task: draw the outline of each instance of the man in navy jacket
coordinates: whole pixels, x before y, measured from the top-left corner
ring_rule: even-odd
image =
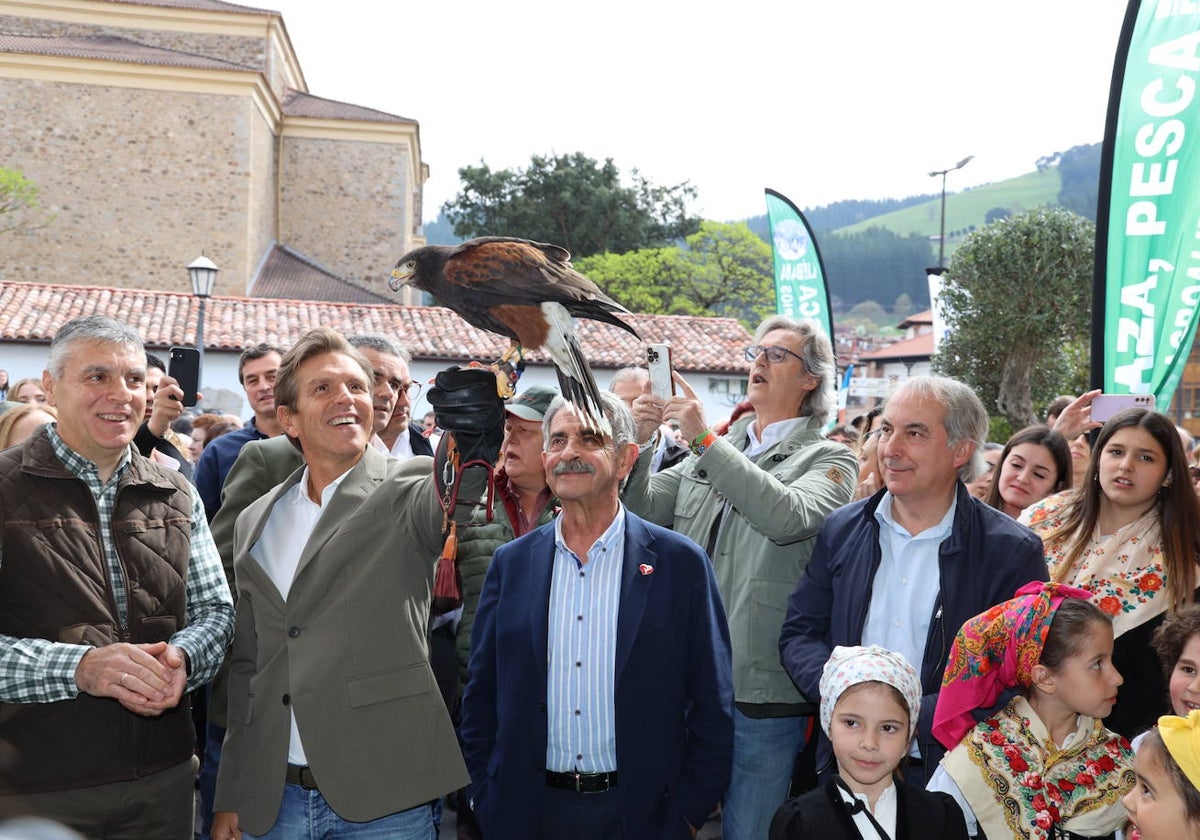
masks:
[[[823,666],[835,645],[877,644],[905,654],[920,671],[924,693],[917,733],[904,766],[905,780],[922,785],[945,751],[931,734],[931,725],[951,642],[965,620],[1010,597],[1028,581],[1048,579],[1042,543],[1029,529],[971,496],[961,481],[978,471],[979,454],[987,433],[987,415],[977,396],[966,386],[948,378],[930,376],[907,379],[887,401],[880,431],[879,458],[886,487],[873,496],[836,510],[824,521],[809,564],[791,596],[779,643],[784,666],[805,696],[816,698]],[[830,756],[828,741],[822,741],[817,766]]]
[[[628,513],[618,501],[618,487],[639,455],[631,415],[621,400],[606,392],[601,395],[612,435],[588,428],[559,396],[544,417],[546,480],[564,508],[559,519],[497,549],[480,598],[462,707],[461,737],[477,816],[485,838],[573,837],[584,840],[622,836],[628,840],[687,840],[723,795],[730,776],[733,744],[731,651],[725,613],[713,573],[704,552],[690,540]]]

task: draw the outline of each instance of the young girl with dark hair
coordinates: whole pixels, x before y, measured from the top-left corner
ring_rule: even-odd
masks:
[[[836,646],[824,667],[820,683],[820,724],[830,740],[837,762],[837,774],[817,789],[785,802],[777,811],[770,825],[769,840],[966,840],[967,834],[962,814],[949,796],[905,784],[895,771],[907,754],[920,711],[922,687],[916,671],[903,655],[878,646]]]
[[[1059,433],[1041,424],[1020,430],[1009,439],[1001,454],[985,502],[1015,519],[1028,506],[1050,495],[1064,490],[1071,486],[1071,455],[1066,439]]]
[[[1194,600],[1200,551],[1200,503],[1190,481],[1187,458],[1173,423],[1163,413],[1131,408],[1115,415],[1101,428],[1082,486],[1077,490],[1052,496],[1027,508],[1019,518],[1043,538],[1052,580],[1081,587],[1092,593],[1092,601],[1113,618],[1115,641],[1114,664],[1129,680],[1120,702],[1105,724],[1129,738],[1148,728],[1166,710],[1163,675],[1152,657],[1146,655],[1152,634],[1167,614]]]
[[[1113,640],[1111,621],[1089,601],[1089,592],[1054,583],[1032,583],[1019,590],[1017,596],[965,622],[953,643],[934,717],[933,733],[949,750],[930,781],[929,789],[950,793],[962,807],[971,833],[977,837],[1037,839],[1110,836],[1126,822],[1120,799],[1133,785],[1132,752],[1127,740],[1106,729],[1101,721],[1112,709],[1122,678],[1111,662]],[[973,711],[994,705],[1005,691],[1019,691],[999,713],[976,724]]]

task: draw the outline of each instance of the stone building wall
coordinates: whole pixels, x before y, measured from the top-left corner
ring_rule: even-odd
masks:
[[[341,276],[382,294],[390,295],[386,283],[397,258],[406,251],[412,224],[410,198],[415,189],[410,179],[412,150],[406,145],[374,142],[284,137],[280,218],[282,240]]]
[[[222,268],[220,292],[240,295],[272,232],[274,135],[249,97],[148,90],[11,78],[0,80],[0,162],[19,169],[40,188],[40,206],[56,216],[47,228],[0,236],[0,280],[81,283],[181,291],[190,291],[185,268],[202,250]]]

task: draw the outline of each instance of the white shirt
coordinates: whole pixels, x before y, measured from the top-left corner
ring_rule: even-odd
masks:
[[[410,437],[412,430],[411,424],[403,430],[393,443],[388,454],[395,458],[405,459],[413,457],[414,454],[411,446]]]
[[[250,549],[250,554],[265,571],[285,602],[296,573],[301,555],[311,535],[331,497],[350,470],[335,479],[322,492],[320,505],[316,504],[309,499],[307,491],[309,472],[306,466],[299,482],[274,503],[260,537]],[[300,737],[294,711],[292,706],[288,759],[289,764],[304,766],[308,764]]]
[[[878,522],[881,560],[873,581],[871,599],[863,629],[861,645],[876,644],[902,654],[920,673],[934,610],[940,588],[939,545],[951,532],[957,502],[955,498],[939,523],[915,535],[910,534],[892,515],[893,496],[887,491],[874,512]],[[920,756],[914,737],[909,755]]]
[[[765,451],[780,441],[802,422],[806,421],[808,417],[795,417],[769,424],[764,431],[760,440],[755,431],[756,422],[752,422],[747,426],[748,446],[744,453],[747,457],[752,458]]]
[[[897,804],[898,800],[896,787],[894,783],[880,793],[872,816],[893,840],[896,836]],[[862,801],[867,810],[853,814],[852,819],[861,836],[865,838],[876,838],[878,833],[865,814],[870,810],[867,794],[855,793],[852,799],[844,789],[839,786],[838,791],[845,803],[853,805],[855,799]]]

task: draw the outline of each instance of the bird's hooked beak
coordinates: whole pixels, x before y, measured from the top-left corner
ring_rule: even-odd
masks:
[[[398,263],[391,274],[391,278],[388,283],[389,287],[392,291],[399,291],[403,285],[412,279],[415,273],[415,262],[410,260]]]

